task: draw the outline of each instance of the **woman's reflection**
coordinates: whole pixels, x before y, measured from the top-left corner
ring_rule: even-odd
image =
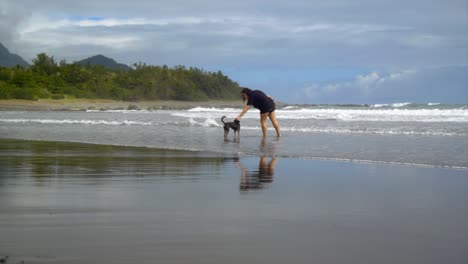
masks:
[[[239,166],[241,170],[240,191],[245,191],[253,189],[259,189],[266,188],[269,184],[273,182],[273,177],[275,169],[276,164],[279,158],[273,156],[268,163],[268,158],[264,156],[260,158],[258,170],[253,170],[249,171],[243,164],[239,162]]]

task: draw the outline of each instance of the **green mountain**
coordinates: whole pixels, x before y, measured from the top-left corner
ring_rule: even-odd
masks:
[[[110,69],[116,70],[119,69],[127,70],[131,69],[129,66],[124,64],[118,63],[114,60],[110,58],[106,57],[102,55],[96,55],[83,60],[76,62],[78,63],[85,66],[90,65],[100,65]]]
[[[161,66],[152,66],[141,63],[135,64],[133,68],[117,63],[113,60],[100,55],[82,61],[69,64],[65,62],[56,63],[53,57],[41,52],[33,61],[33,65],[29,67],[0,67],[0,99],[22,99],[35,100],[42,98],[60,99],[65,98],[97,98],[133,101],[144,100],[167,100],[200,101],[212,99],[221,100],[237,99],[241,90],[240,86],[220,71],[210,72],[194,67],[187,68],[181,64],[172,68],[165,65]],[[115,70],[110,68],[121,67],[128,70]]]
[[[4,44],[0,43],[0,66],[9,67],[14,67],[18,65],[25,67],[28,67],[29,65],[24,59],[17,55],[9,52],[7,48],[2,45]]]

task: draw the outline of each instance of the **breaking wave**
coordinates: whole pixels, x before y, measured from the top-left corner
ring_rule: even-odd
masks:
[[[347,121],[394,122],[459,122],[464,123],[468,122],[468,109],[376,109],[372,108],[366,109],[339,109],[335,108],[325,109],[317,109],[303,108],[287,107],[282,109],[278,109],[276,112],[278,119],[287,119],[296,120],[306,119],[329,120]],[[215,118],[223,114],[228,114],[235,115],[241,112],[239,109],[233,109],[229,108],[225,109],[207,108],[198,107],[184,112],[173,113],[174,116],[193,118]],[[252,110],[243,118],[258,118],[257,114]]]
[[[354,129],[348,128],[331,128],[309,127],[281,127],[282,132],[283,131],[293,132],[312,133],[341,134],[357,134],[392,135],[397,135],[420,136],[466,136],[466,133],[462,133],[441,131],[420,131],[400,129],[373,128],[372,129],[362,128],[359,129],[355,128]],[[243,130],[261,130],[261,127],[242,127]]]
[[[9,123],[29,123],[52,124],[72,124],[95,125],[152,125],[152,122],[135,121],[125,120],[119,121],[97,120],[75,120],[65,119],[61,120],[47,119],[0,119],[0,122]]]

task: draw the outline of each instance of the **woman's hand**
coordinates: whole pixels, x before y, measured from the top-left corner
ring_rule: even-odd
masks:
[[[240,121],[240,120],[245,113],[250,109],[250,105],[246,105],[243,110],[236,118],[236,120]]]

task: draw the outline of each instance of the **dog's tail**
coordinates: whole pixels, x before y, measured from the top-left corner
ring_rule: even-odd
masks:
[[[225,118],[227,117],[225,116],[224,115],[221,119],[222,123],[225,124],[224,119]]]

